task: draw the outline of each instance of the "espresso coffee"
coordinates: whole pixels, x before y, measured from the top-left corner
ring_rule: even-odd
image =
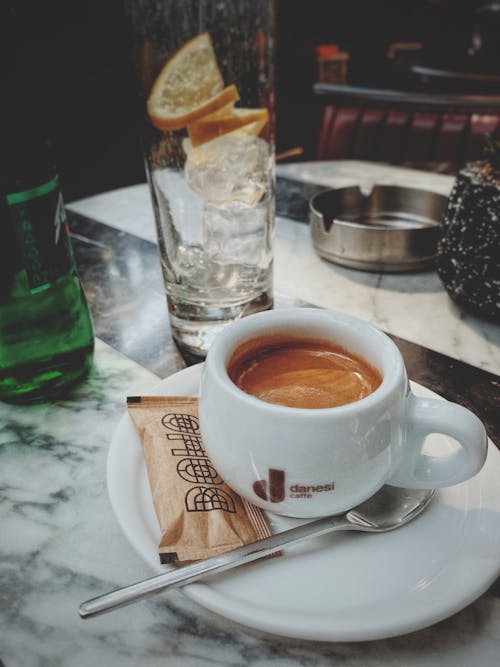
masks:
[[[316,409],[336,407],[357,401],[372,393],[382,382],[381,374],[364,359],[346,350],[333,342],[321,340],[270,335],[246,342],[237,348],[231,357],[227,369],[230,379],[243,391],[267,402],[298,408]]]

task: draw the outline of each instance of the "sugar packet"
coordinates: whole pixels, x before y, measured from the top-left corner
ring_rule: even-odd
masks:
[[[142,441],[152,497],[162,536],[158,548],[161,563],[185,562],[206,558],[255,541],[271,534],[270,528],[262,511],[238,495],[221,479],[205,451],[199,427],[197,398],[188,397],[135,396],[127,398],[128,411]]]

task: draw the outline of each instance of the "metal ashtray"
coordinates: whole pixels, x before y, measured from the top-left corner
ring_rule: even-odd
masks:
[[[310,202],[310,216],[312,239],[317,253],[328,260],[353,268],[371,271],[388,272],[410,271],[427,267],[433,263],[440,234],[441,221],[448,201],[447,197],[429,191],[395,186],[375,185],[369,194],[364,195],[358,186],[348,187],[325,191],[313,196]]]

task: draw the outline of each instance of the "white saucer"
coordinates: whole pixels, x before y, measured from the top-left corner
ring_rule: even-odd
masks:
[[[428,626],[462,609],[485,591],[500,573],[500,453],[490,441],[487,461],[481,472],[469,481],[441,491],[426,512],[411,523],[395,532],[379,535],[339,532],[287,550],[282,557],[258,562],[183,588],[184,593],[205,607],[230,619],[260,630],[291,637],[314,640],[355,641],[378,639],[402,634]],[[115,514],[128,540],[155,572],[160,573],[167,568],[159,563],[157,550],[160,534],[151,498],[141,443],[129,416],[125,413],[118,426],[110,446],[107,469],[108,491]],[[154,394],[197,395],[202,364],[181,371],[161,382]],[[274,533],[289,527],[298,521],[272,515],[270,519]],[[445,436],[433,436],[431,444],[438,448],[453,446]],[[419,395],[437,396],[418,384],[411,387]]]

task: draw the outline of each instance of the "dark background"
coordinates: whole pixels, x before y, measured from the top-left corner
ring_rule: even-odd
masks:
[[[43,0],[4,0],[0,10],[0,33],[3,79],[1,141],[13,145],[23,128],[44,126],[53,143],[66,201],[145,180],[137,122],[137,100],[131,60],[130,35],[121,0]],[[419,41],[423,43],[426,62],[444,67],[470,69],[471,63],[466,54],[471,42],[474,25],[474,11],[485,2],[477,0],[276,0],[276,78],[277,152],[300,146],[305,150],[301,159],[313,159],[319,126],[319,110],[311,88],[317,77],[315,46],[320,43],[336,43],[350,53],[348,82],[352,84],[388,86],[386,54],[389,45],[396,41]],[[477,70],[498,73],[499,60],[485,52],[473,65]]]

